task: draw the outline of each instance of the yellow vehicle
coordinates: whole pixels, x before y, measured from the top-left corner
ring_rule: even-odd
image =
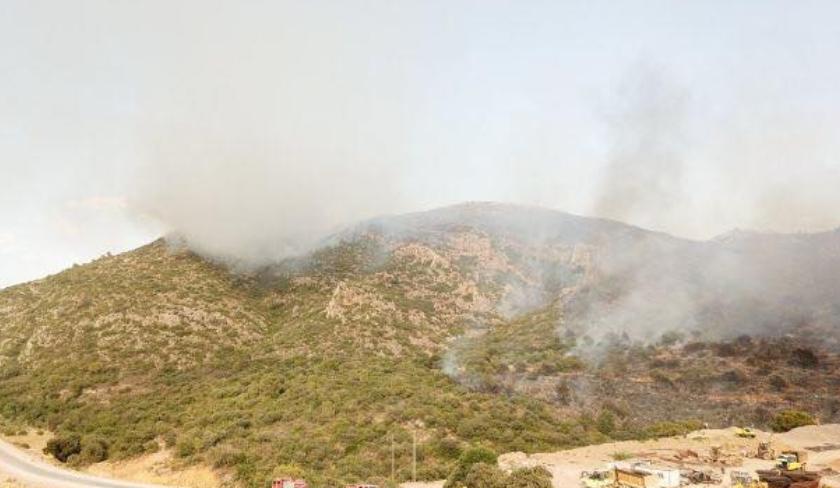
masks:
[[[797,471],[804,470],[806,465],[806,453],[799,451],[783,451],[776,460],[776,468],[789,471]]]
[[[736,436],[744,438],[755,438],[756,434],[752,429],[748,427],[743,427],[745,428],[738,428],[736,431]]]

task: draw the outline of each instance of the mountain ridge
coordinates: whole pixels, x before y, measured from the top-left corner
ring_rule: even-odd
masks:
[[[167,445],[183,463],[203,462],[227,474],[232,484],[259,486],[276,470],[300,473],[325,486],[368,480],[385,483],[389,478],[388,447],[392,435],[400,446],[398,479],[408,479],[406,446],[413,430],[419,431],[422,479],[445,478],[462,449],[478,444],[500,451],[542,451],[594,442],[678,432],[700,422],[768,424],[773,411],[800,407],[825,420],[838,419],[837,335],[840,307],[834,294],[840,251],[833,234],[801,239],[794,246],[751,241],[734,247],[680,239],[613,222],[502,204],[463,205],[365,222],[344,231],[313,252],[241,274],[161,239],[130,252],[102,258],[43,279],[0,290],[0,417],[87,439],[104,439],[113,458],[131,457]],[[609,430],[595,420],[613,416]]]

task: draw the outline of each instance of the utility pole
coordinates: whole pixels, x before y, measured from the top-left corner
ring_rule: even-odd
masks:
[[[395,433],[391,432],[391,478],[392,484],[395,480],[395,443],[394,434]]]
[[[417,466],[416,465],[417,457],[416,434],[416,426],[413,431],[413,437],[412,450],[413,454],[412,469],[412,481],[416,483],[416,470]]]

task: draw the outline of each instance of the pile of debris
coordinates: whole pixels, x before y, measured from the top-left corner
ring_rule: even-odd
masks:
[[[722,475],[711,470],[703,470],[687,469],[680,471],[681,477],[689,484],[720,484],[722,481]]]
[[[743,465],[744,454],[736,449],[728,446],[713,446],[706,452],[700,452],[689,449],[678,450],[668,455],[659,455],[658,457],[664,461],[680,465],[689,464],[696,464],[720,466],[737,467]]]
[[[757,473],[761,481],[766,482],[769,488],[818,488],[819,486],[821,477],[819,473],[804,471],[789,471],[775,469],[771,470],[758,470]]]

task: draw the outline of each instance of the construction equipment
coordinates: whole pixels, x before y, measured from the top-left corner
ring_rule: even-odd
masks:
[[[581,483],[584,488],[605,488],[614,486],[615,481],[614,476],[614,472],[611,470],[598,470],[590,472],[585,471],[581,473]]]
[[[768,488],[768,484],[766,482],[760,481],[748,472],[742,471],[732,471],[730,474],[730,483],[733,488]]]
[[[775,458],[775,451],[771,447],[770,442],[760,442],[757,449],[755,457],[758,459],[771,460]]]
[[[776,458],[776,468],[786,471],[801,471],[805,469],[807,458],[807,453],[803,451],[784,451]]]
[[[743,438],[755,438],[756,434],[752,429],[748,427],[743,427],[745,428],[737,428],[736,432],[736,436]]]

